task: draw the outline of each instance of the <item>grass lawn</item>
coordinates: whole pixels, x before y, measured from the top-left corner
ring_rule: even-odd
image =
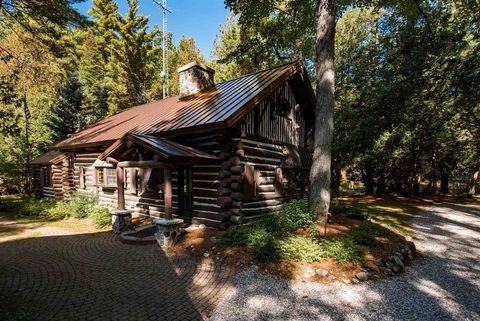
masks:
[[[462,197],[452,196],[414,197],[405,197],[393,195],[376,196],[368,195],[355,195],[351,196],[341,196],[337,198],[344,205],[356,207],[369,212],[372,216],[373,220],[391,228],[400,233],[407,236],[413,236],[414,232],[411,227],[410,221],[416,213],[423,211],[430,206],[443,203],[461,203],[466,204],[478,202],[480,199],[476,198],[471,200]]]
[[[22,238],[39,237],[43,236],[42,228],[48,227],[61,229],[70,234],[76,234],[92,232],[96,231],[89,219],[77,219],[73,218],[63,219],[53,219],[37,214],[37,207],[39,211],[52,205],[47,201],[43,204],[36,202],[32,202],[33,206],[25,206],[25,202],[18,196],[11,196],[7,197],[2,197],[0,208],[0,240],[8,240]]]

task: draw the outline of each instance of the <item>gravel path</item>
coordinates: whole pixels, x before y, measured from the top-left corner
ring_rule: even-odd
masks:
[[[460,320],[480,320],[480,206],[454,205],[447,204],[433,207],[417,215],[413,222],[417,235],[415,243],[424,257],[417,259],[408,271],[398,276],[378,281],[371,281],[357,285],[334,284],[326,285],[285,280],[249,269],[238,275],[236,288],[225,297],[214,312],[210,320],[355,320],[417,320],[421,321]]]

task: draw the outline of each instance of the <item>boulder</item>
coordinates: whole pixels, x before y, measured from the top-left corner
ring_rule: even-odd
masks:
[[[392,271],[396,274],[400,273],[403,269],[403,267],[399,265],[397,265],[397,264],[393,266]]]
[[[385,268],[383,271],[384,275],[389,276],[393,276],[394,274],[392,270],[388,268]]]
[[[366,281],[368,280],[370,276],[369,273],[363,271],[356,273],[356,278],[361,281]]]
[[[316,269],[315,272],[318,276],[325,277],[330,273],[326,270],[322,269]]]

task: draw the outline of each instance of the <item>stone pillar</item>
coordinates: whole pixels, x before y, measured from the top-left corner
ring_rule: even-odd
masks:
[[[163,250],[168,251],[171,246],[177,241],[180,235],[180,226],[184,223],[184,219],[165,219],[161,218],[163,219],[159,219],[153,220],[157,227],[157,231],[155,234],[155,236],[159,245]]]
[[[111,212],[112,218],[112,232],[115,234],[119,234],[123,231],[130,229],[132,224],[131,221],[133,210],[115,210]]]

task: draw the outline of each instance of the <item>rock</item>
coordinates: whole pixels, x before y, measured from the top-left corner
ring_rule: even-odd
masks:
[[[376,265],[381,267],[385,266],[385,262],[383,258],[377,258],[379,259],[375,259],[375,263]]]
[[[416,252],[416,248],[414,243],[412,241],[408,241],[407,244],[412,252],[414,253]]]
[[[394,274],[392,270],[388,268],[385,268],[383,271],[384,275],[389,276],[393,276]]]
[[[253,265],[252,268],[258,271],[259,269],[260,268],[256,265]]]
[[[198,227],[198,229],[205,229],[206,227],[206,225],[204,224],[200,224]]]
[[[396,274],[400,273],[403,269],[403,267],[399,265],[395,264],[397,265],[394,265],[392,269],[395,274]]]
[[[369,278],[369,274],[367,272],[361,271],[363,272],[359,272],[356,274],[356,278],[361,281],[367,281]]]
[[[321,269],[317,269],[316,268],[315,273],[318,275],[322,277],[326,277],[329,273],[327,270]]]
[[[352,278],[351,282],[355,284],[357,284],[361,282],[355,277],[353,278]]]
[[[203,254],[203,255],[205,258],[210,256],[211,255],[207,252],[206,252],[204,253]]]
[[[306,278],[310,278],[314,276],[315,275],[315,271],[313,269],[309,268],[305,271],[304,276]]]
[[[395,263],[394,267],[395,265],[399,265],[403,270],[404,264],[403,262],[398,256],[394,255],[393,258],[395,259],[393,259]]]
[[[386,267],[391,269],[392,268],[394,264],[393,264],[389,261],[388,260],[385,264]]]
[[[398,252],[395,252],[394,255],[395,256],[399,257],[401,261],[402,260],[403,262],[404,257],[402,253]]]
[[[413,256],[410,254],[407,255],[407,256],[409,260],[413,260]]]
[[[347,284],[351,284],[351,281],[347,279],[342,280],[343,282],[343,283]]]

